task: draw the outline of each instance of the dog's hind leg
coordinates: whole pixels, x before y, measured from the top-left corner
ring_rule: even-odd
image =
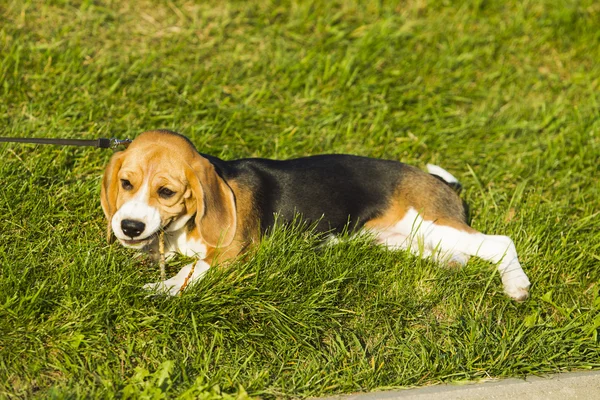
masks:
[[[390,230],[379,231],[371,230],[375,237],[376,243],[383,245],[392,250],[407,250],[416,256],[423,258],[430,258],[436,262],[453,267],[466,265],[470,257],[469,255],[458,251],[447,252],[439,248],[432,248],[417,238],[398,233]]]
[[[409,209],[404,216],[393,228],[397,233],[407,236],[409,243],[420,242],[427,248],[434,252],[438,251],[442,254],[448,254],[452,255],[450,259],[463,257],[464,262],[468,256],[476,256],[491,262],[496,263],[504,286],[505,293],[516,301],[524,301],[528,296],[528,290],[530,286],[530,281],[521,267],[513,241],[508,236],[490,235],[485,235],[471,228],[464,223],[456,220],[439,220],[434,222],[425,220],[413,209]]]

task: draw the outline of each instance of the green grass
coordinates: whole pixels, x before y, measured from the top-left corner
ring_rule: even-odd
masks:
[[[519,305],[505,297],[494,266],[475,259],[458,272],[406,255],[371,246],[361,237],[333,247],[317,249],[318,236],[280,226],[247,261],[211,273],[179,299],[147,298],[140,286],[158,278],[158,269],[132,257],[132,252],[104,241],[105,224],[99,202],[99,181],[110,151],[25,145],[0,145],[0,397],[126,397],[302,397],[485,378],[547,373],[580,368],[600,368],[600,190],[598,185],[600,150],[600,5],[593,0],[376,2],[330,1],[208,1],[38,1],[4,0],[0,3],[0,136],[94,138],[104,136],[132,137],[146,129],[169,128],[188,135],[201,151],[227,159],[254,156],[282,158],[321,153],[341,152],[399,160],[423,167],[428,162],[439,164],[460,178],[473,214],[472,226],[484,232],[511,235],[533,285],[529,301]],[[172,273],[184,259],[169,265]]]

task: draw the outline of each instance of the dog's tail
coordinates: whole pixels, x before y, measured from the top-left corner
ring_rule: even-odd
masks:
[[[455,192],[460,193],[463,187],[457,178],[444,169],[438,166],[431,164],[427,164],[427,170],[430,174],[439,179],[445,183],[452,188]]]

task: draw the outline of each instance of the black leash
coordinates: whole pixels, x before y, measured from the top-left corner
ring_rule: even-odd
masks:
[[[32,138],[18,138],[0,137],[0,142],[43,144],[77,146],[89,146],[99,148],[110,148],[115,150],[122,145],[126,147],[131,143],[131,139],[101,138],[93,140],[69,139],[54,139]]]

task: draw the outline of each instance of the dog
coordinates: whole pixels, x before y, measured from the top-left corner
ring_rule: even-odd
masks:
[[[403,249],[424,257],[432,257],[438,261],[464,265],[472,255],[497,264],[505,293],[517,302],[528,298],[530,282],[520,264],[514,243],[509,237],[483,234],[468,226],[466,205],[457,193],[461,186],[456,178],[440,167],[428,165],[428,173],[401,162],[348,155],[321,155],[285,160],[252,158],[227,161],[198,152],[190,140],[178,133],[166,130],[154,130],[140,134],[125,150],[114,154],[105,169],[101,190],[101,204],[108,222],[107,235],[113,235],[126,247],[156,254],[160,234],[164,236],[164,254],[169,257],[177,253],[195,257],[197,261],[185,266],[171,279],[145,285],[146,289],[173,295],[181,293],[186,286],[198,280],[212,265],[234,259],[272,227],[277,217],[289,222],[298,214],[306,221],[314,222],[316,230],[334,235],[347,229],[368,231],[377,243],[392,249]]]

